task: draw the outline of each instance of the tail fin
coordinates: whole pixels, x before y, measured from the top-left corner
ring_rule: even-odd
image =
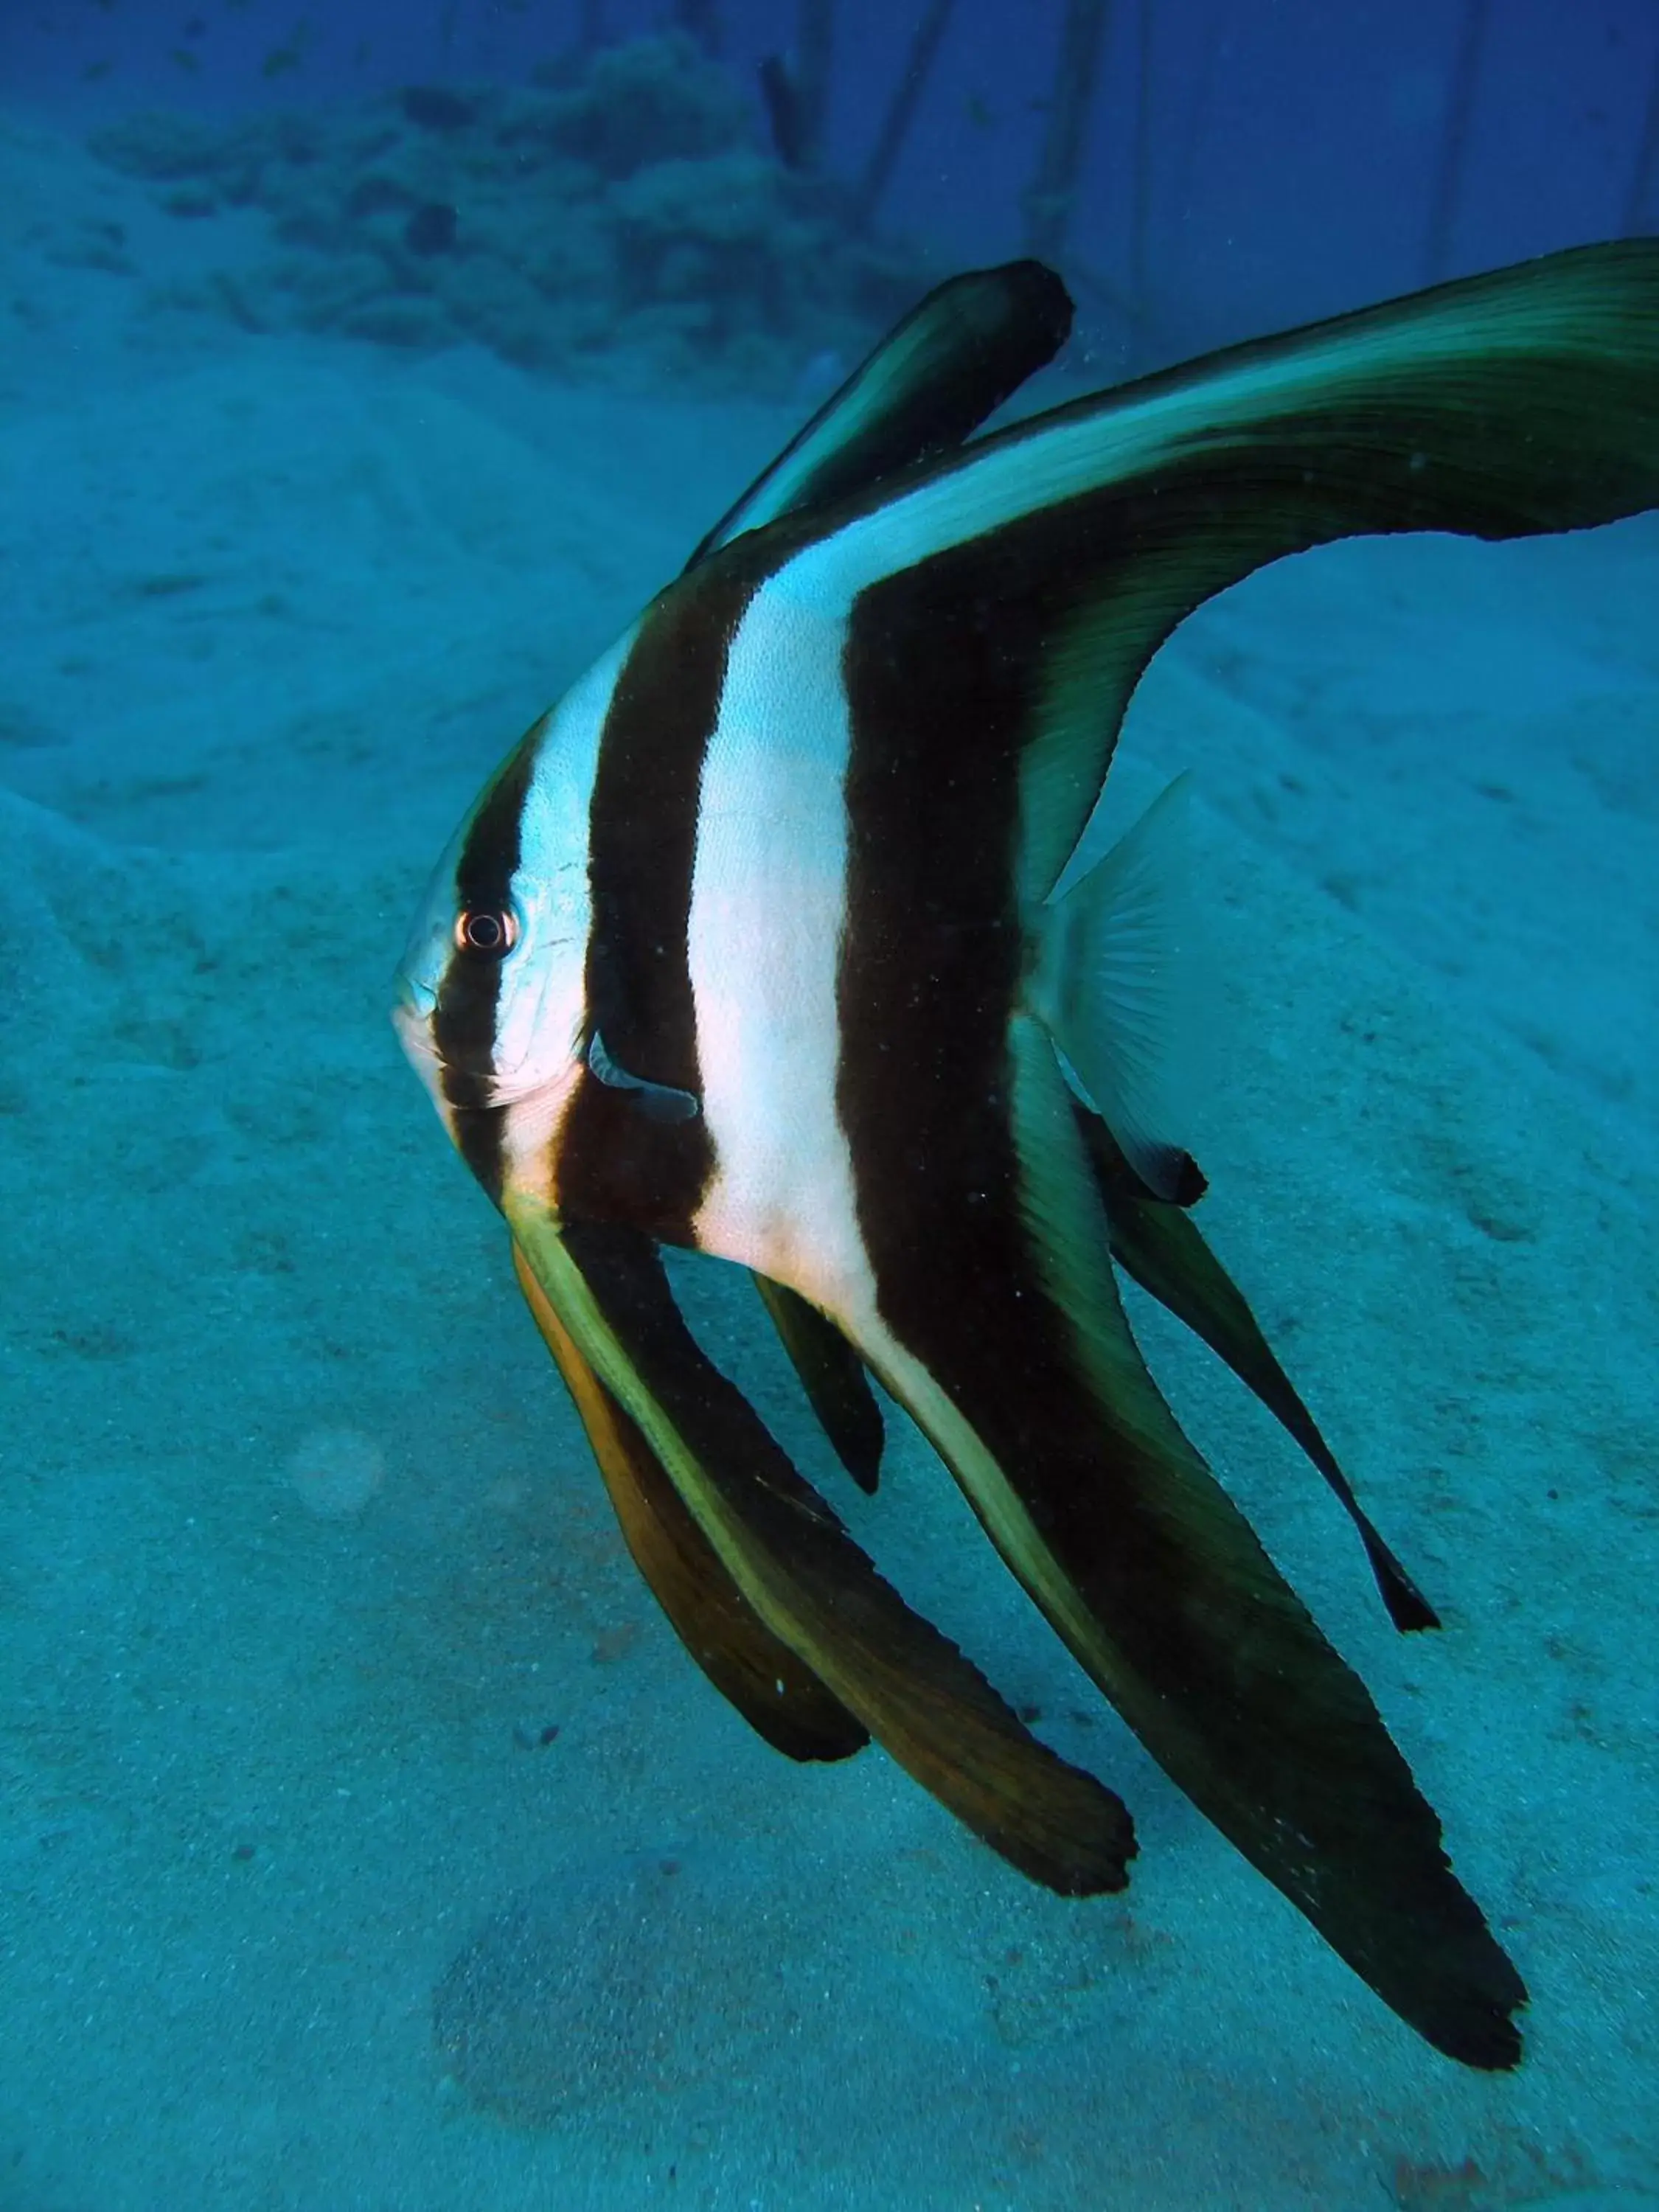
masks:
[[[1156,1197],[1175,1203],[1191,1203],[1190,1157],[1170,1139],[1188,1126],[1203,993],[1194,952],[1187,830],[1188,779],[1173,781],[1127,835],[1039,914],[1036,959],[1026,995],[1136,1175]]]

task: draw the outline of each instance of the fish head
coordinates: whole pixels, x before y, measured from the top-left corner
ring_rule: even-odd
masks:
[[[392,1018],[404,1049],[454,1141],[476,1168],[484,1156],[500,1160],[508,1123],[520,1139],[551,1130],[580,1070],[584,1036],[589,909],[587,879],[587,795],[580,717],[565,714],[568,702],[535,726],[484,788],[448,845],[426,890],[398,972]]]

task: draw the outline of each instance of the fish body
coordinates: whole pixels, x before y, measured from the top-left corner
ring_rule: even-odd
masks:
[[[1358,1679],[1331,1648],[1178,1425],[1140,1358],[1120,1304],[1114,1266],[1132,1274],[1210,1343],[1296,1435],[1355,1521],[1395,1623],[1431,1626],[1434,1612],[1380,1539],[1188,1210],[1206,1185],[1171,1129],[1159,1080],[1180,918],[1164,847],[1176,799],[1081,878],[1061,880],[1101,790],[1127,702],[1156,647],[1194,606],[1269,559],[1357,532],[1436,528],[1496,538],[1599,523],[1659,502],[1659,246],[1637,242],[1564,254],[1228,352],[973,439],[975,428],[1065,339],[1071,305],[1049,271],[1021,263],[941,287],[890,337],[702,542],[685,570],[509,757],[445,855],[403,966],[398,1024],[455,1143],[507,1221],[520,1283],[576,1402],[634,1554],[690,1653],[758,1730],[796,1758],[844,1757],[871,1735],[1016,1866],[1066,1894],[1121,1888],[1135,1848],[1129,1815],[1109,1790],[1041,1746],[961,1653],[906,1607],[684,1329],[659,1263],[671,1243],[750,1267],[815,1407],[855,1478],[873,1488],[881,1446],[872,1371],[930,1437],[1012,1571],[1171,1777],[1394,2008],[1443,2051],[1480,2068],[1515,2063],[1524,1985],[1446,1863],[1438,1825]]]

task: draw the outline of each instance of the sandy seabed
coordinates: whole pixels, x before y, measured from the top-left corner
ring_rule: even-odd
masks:
[[[1659,1936],[1655,1907],[1659,1158],[1659,528],[1496,550],[1428,539],[1352,546],[1280,567],[1203,612],[1159,659],[1134,707],[1108,808],[1121,823],[1176,769],[1195,769],[1202,870],[1231,1015],[1200,1148],[1213,1186],[1202,1217],[1382,1527],[1445,1615],[1438,1638],[1393,1637],[1347,1527],[1313,1474],[1232,1382],[1136,1306],[1176,1404],[1380,1703],[1534,1994],[1526,2067],[1507,2080],[1466,2075],[1417,2042],[1164,1782],[1009,1587],[940,1469],[900,1435],[877,1500],[853,1498],[803,1419],[744,1284],[711,1265],[684,1271],[700,1329],[897,1581],[1134,1808],[1143,1847],[1126,1898],[1066,1905],[1023,1884],[874,1751],[839,1769],[793,1769],[750,1737],[685,1660],[626,1559],[578,1428],[512,1286],[501,1235],[398,1055],[384,1012],[409,913],[453,821],[506,745],[632,615],[792,426],[784,414],[562,390],[467,352],[418,361],[335,341],[252,336],[167,302],[164,277],[210,249],[62,143],[0,125],[0,529],[5,650],[0,662],[0,1680],[5,1686],[0,2204],[9,2212],[454,2212],[454,2207],[1066,2212],[1659,2205]]]

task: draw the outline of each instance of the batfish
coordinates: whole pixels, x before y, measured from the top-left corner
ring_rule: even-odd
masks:
[[[1439,1824],[1361,1682],[1324,1637],[1165,1404],[1129,1332],[1115,1271],[1134,1277],[1227,1361],[1296,1437],[1353,1518],[1396,1625],[1431,1627],[1433,1609],[1376,1532],[1191,1212],[1206,1180],[1170,1127],[1160,1072],[1171,998],[1170,799],[1093,868],[1060,881],[1101,792],[1128,700],[1158,646],[1199,605],[1271,560],[1355,534],[1445,530],[1493,540],[1601,524],[1659,504],[1659,241],[1569,251],[1231,349],[985,431],[986,420],[1067,337],[1073,307],[1057,276],[1027,260],[946,283],[902,323],[704,538],[684,570],[509,755],[446,852],[402,964],[395,1021],[453,1142],[505,1219],[518,1279],[578,1409],[633,1556],[691,1656],[764,1739],[798,1760],[845,1758],[872,1737],[987,1844],[1038,1883],[1077,1897],[1121,1889],[1137,1846],[1118,1796],[1039,1742],[958,1649],[907,1606],[686,1328],[661,1265],[664,1245],[710,1253],[750,1269],[811,1401],[854,1480],[875,1487],[884,1441],[872,1375],[930,1440],[1009,1569],[1170,1778],[1395,2012],[1442,2052],[1482,2069],[1516,2063],[1523,1983],[1447,1861]]]

